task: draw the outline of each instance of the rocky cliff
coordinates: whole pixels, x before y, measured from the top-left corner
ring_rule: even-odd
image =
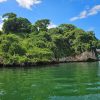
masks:
[[[68,62],[81,61],[97,61],[97,57],[96,57],[94,52],[90,52],[86,51],[87,52],[84,52],[79,55],[74,56],[64,57],[59,59],[59,62]],[[56,61],[58,60],[54,59],[52,60]]]

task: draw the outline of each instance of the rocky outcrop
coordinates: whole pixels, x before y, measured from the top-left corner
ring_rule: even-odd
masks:
[[[77,61],[88,61],[93,60],[91,61],[95,60],[93,61],[97,60],[97,58],[94,52],[85,52],[81,54],[76,56],[75,57]]]
[[[69,62],[82,61],[97,61],[97,57],[96,57],[94,52],[90,52],[86,51],[87,52],[84,52],[79,55],[74,56],[64,57],[59,59],[59,62]],[[57,61],[55,58],[54,61]]]

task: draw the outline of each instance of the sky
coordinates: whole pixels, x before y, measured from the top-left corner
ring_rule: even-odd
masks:
[[[51,21],[51,25],[50,23],[49,28],[55,27],[63,23],[68,24],[74,24],[74,25],[87,31],[94,31],[97,38],[100,39],[100,20],[100,0],[0,0],[0,29],[1,29],[3,24],[3,20],[2,15],[9,12],[13,12],[17,14],[19,18],[20,17],[24,17],[27,18],[33,23],[38,20],[41,19],[50,19]]]

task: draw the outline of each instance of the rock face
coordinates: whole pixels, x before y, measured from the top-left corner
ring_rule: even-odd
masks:
[[[59,62],[68,62],[81,61],[97,61],[97,57],[96,57],[94,52],[86,52],[88,51],[82,53],[82,54],[74,56],[67,57],[61,58],[60,57]],[[57,61],[56,58],[55,61]]]
[[[77,56],[76,55],[76,60],[80,61],[84,61],[95,60],[93,61],[97,60],[97,59],[94,52],[85,52],[81,54]]]

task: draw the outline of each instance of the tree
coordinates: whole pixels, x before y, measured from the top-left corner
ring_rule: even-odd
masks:
[[[31,23],[28,19],[20,17],[16,19],[16,24],[15,22],[16,26],[16,30],[17,28],[16,32],[21,33],[25,33],[23,32],[28,33],[32,32],[31,31]]]
[[[6,13],[8,14],[4,14],[3,17],[6,17],[6,15],[8,19],[4,20],[3,29],[4,32],[7,33],[11,33],[9,32],[14,33],[30,33],[31,31],[31,23],[28,19],[20,17],[18,18],[17,19],[16,14],[12,13]]]
[[[5,20],[3,26],[3,28],[2,28],[5,34],[6,33],[11,33],[9,32],[14,33],[17,31],[16,28],[17,24],[16,26],[16,18],[12,18]]]
[[[23,46],[21,42],[22,40],[17,36],[13,34],[9,34],[7,35],[5,34],[1,36],[0,39],[0,55],[3,59],[3,62],[6,63],[14,63],[14,59],[16,59],[17,62],[19,62],[21,57],[25,56],[26,52],[26,50],[24,46]],[[17,59],[18,58],[20,59]]]
[[[6,13],[2,16],[3,18],[7,17],[8,19],[12,18],[16,18],[18,16],[14,13]]]
[[[52,28],[48,30],[48,32],[51,36],[53,34],[58,35],[56,34],[60,35],[58,34],[63,34],[63,33],[62,29],[61,29],[57,27],[58,28]]]
[[[63,32],[64,32],[68,31],[66,32],[71,31],[77,28],[75,27],[77,26],[75,26],[71,24],[62,24],[58,26],[60,27],[59,28],[63,30]]]
[[[31,25],[31,32],[35,34],[38,34],[39,33],[37,27],[35,25]]]
[[[41,19],[43,20],[39,20],[35,22],[35,26],[37,27],[38,31],[47,31],[49,29],[47,28],[50,23],[50,20],[46,19]]]

